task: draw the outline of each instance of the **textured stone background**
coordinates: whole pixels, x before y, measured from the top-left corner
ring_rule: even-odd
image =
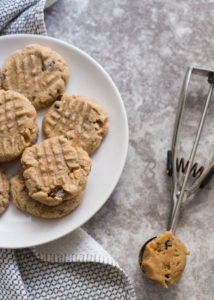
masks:
[[[188,260],[185,275],[179,283],[165,290],[142,276],[137,259],[140,246],[149,238],[165,230],[170,212],[170,179],[165,176],[165,165],[166,151],[170,148],[178,96],[186,67],[195,62],[200,65],[211,67],[214,63],[214,1],[179,1],[113,0],[109,1],[93,0],[60,0],[46,12],[46,24],[49,35],[71,43],[85,51],[100,63],[110,75],[118,87],[126,107],[129,122],[130,136],[129,151],[125,168],[117,188],[104,206],[84,227],[120,264],[130,276],[139,299],[213,299],[214,291],[213,277],[214,271],[214,199],[212,183],[185,204],[176,234],[187,246],[192,253]],[[197,110],[193,114],[190,110],[187,120],[187,129],[184,133],[185,142],[183,148],[188,146],[194,127],[194,116],[198,116],[202,107],[196,98],[196,93],[192,92],[189,106]],[[212,126],[207,129],[208,137],[204,135],[199,160],[203,162],[212,152],[210,146],[214,140]],[[212,122],[212,107],[208,117]],[[205,94],[200,90],[200,95]]]

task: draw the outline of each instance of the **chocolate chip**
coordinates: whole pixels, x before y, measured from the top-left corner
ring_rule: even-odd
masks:
[[[53,198],[56,197],[60,198],[64,198],[65,194],[65,192],[62,188],[58,187],[55,188],[55,189],[49,192],[48,196]]]
[[[165,249],[168,249],[168,247],[172,247],[171,239],[167,240],[165,242]]]
[[[87,118],[86,117],[83,121],[84,123],[89,125],[90,124],[91,124],[90,120]]]
[[[65,195],[65,193],[63,189],[59,189],[61,190],[58,190],[55,194],[56,197],[63,198]]]
[[[61,100],[63,95],[61,94],[57,96],[56,100],[60,101]]]
[[[46,67],[43,61],[42,62],[42,71],[45,71],[46,69]]]
[[[57,104],[55,104],[54,107],[58,109],[61,107]]]
[[[28,193],[28,190],[26,186],[24,184],[23,191],[27,193]]]
[[[54,68],[55,61],[50,60],[52,61],[45,60],[47,61],[42,61],[42,71],[52,71]]]
[[[46,68],[48,71],[52,71],[54,67],[55,62],[53,61],[49,62],[46,66]]]
[[[2,82],[5,78],[4,74],[1,72],[1,68],[0,70],[0,90],[2,87]]]
[[[87,118],[83,120],[83,122],[82,127],[87,130],[91,124],[91,121]]]
[[[97,123],[99,127],[102,127],[103,123],[101,120],[96,120],[96,124]]]
[[[168,278],[169,278],[169,274],[165,274],[165,277]]]

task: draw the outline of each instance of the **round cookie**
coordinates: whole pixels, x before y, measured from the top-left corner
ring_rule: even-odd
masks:
[[[43,129],[44,133],[47,137],[51,137],[59,135],[66,135],[71,141],[72,139],[73,144],[81,147],[91,155],[99,146],[106,133],[108,129],[108,114],[105,110],[100,103],[99,103],[93,98],[85,96],[79,95],[74,95],[64,94],[61,99],[55,102],[48,111],[45,116],[43,120]]]
[[[56,100],[59,95],[63,93],[69,77],[69,70],[67,65],[61,56],[50,48],[35,44],[26,46],[23,50],[18,50],[8,57],[3,66],[2,70],[3,76],[2,85],[5,90],[14,90],[23,94],[32,102],[36,109],[40,109],[49,105]]]
[[[22,171],[19,171],[11,180],[11,192],[13,200],[14,205],[20,209],[21,210],[29,213],[35,216],[46,218],[59,218],[64,216],[72,212],[80,203],[81,202],[83,193],[82,192],[77,195],[71,200],[67,200],[56,206],[51,207],[41,203],[29,197],[27,189],[25,185],[24,179],[22,173]]]
[[[38,126],[36,120],[36,111],[34,107],[26,97],[14,91],[8,91],[0,90],[0,162],[5,162],[10,161],[15,159],[23,152],[25,148],[31,145],[36,141],[38,134]]]
[[[21,160],[22,165],[24,170],[23,174],[28,191],[31,198],[47,205],[51,206],[58,205],[63,201],[71,199],[85,189],[87,182],[87,177],[89,174],[91,166],[91,161],[87,153],[81,147],[72,147],[72,142],[62,136],[59,136],[47,139],[31,147],[28,147],[23,153]]]
[[[5,211],[8,205],[9,201],[9,181],[7,177],[1,168],[0,169],[0,216]]]

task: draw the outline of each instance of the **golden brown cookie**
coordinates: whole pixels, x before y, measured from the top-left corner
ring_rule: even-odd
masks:
[[[25,148],[31,145],[36,141],[38,134],[38,126],[36,120],[36,112],[34,107],[26,97],[14,91],[8,91],[0,90],[0,162],[4,162],[13,160],[19,156],[23,152]]]
[[[27,45],[23,50],[18,50],[8,57],[4,64],[2,69],[3,77],[2,85],[5,90],[14,90],[23,94],[32,102],[36,109],[48,106],[57,99],[58,96],[63,93],[69,77],[69,70],[67,65],[60,55],[51,49],[37,44]]]
[[[48,111],[45,116],[43,120],[43,129],[44,133],[47,137],[51,137],[59,135],[66,135],[71,141],[72,139],[73,144],[81,147],[90,154],[94,152],[100,144],[108,129],[108,121],[107,123],[108,115],[104,108],[96,100],[90,97],[80,95],[76,96],[74,95],[64,94],[61,99],[55,102]]]
[[[63,201],[71,199],[85,189],[87,182],[87,177],[90,171],[91,161],[87,153],[81,147],[73,147],[71,141],[62,136],[59,136],[47,139],[33,146],[26,149],[22,155],[21,162],[24,170],[23,174],[26,186],[28,189],[30,197],[44,204],[52,206],[60,204]]]
[[[64,216],[72,212],[80,203],[82,199],[83,192],[81,192],[70,200],[65,201],[60,204],[56,206],[51,207],[41,203],[29,197],[27,188],[26,188],[22,172],[23,171],[19,171],[11,180],[11,192],[13,200],[14,205],[21,210],[29,213],[33,215],[45,218],[59,218]]]
[[[5,211],[8,205],[9,201],[9,181],[3,170],[0,167],[0,216]]]

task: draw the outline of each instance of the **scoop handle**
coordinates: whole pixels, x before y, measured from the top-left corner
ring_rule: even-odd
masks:
[[[171,220],[170,231],[175,232],[179,215],[182,201],[188,197],[188,193],[186,189],[187,184],[194,159],[202,131],[206,117],[207,112],[212,95],[214,87],[214,83],[210,81],[210,86],[207,98],[204,107],[198,127],[196,135],[192,149],[190,154],[188,167],[184,175],[184,180],[180,190],[176,190],[177,186],[177,184],[175,184],[175,186],[173,194],[173,203],[175,203],[175,206]],[[176,170],[173,171],[176,172]]]

